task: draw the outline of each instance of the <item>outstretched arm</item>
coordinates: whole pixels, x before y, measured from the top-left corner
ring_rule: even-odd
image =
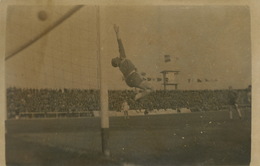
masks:
[[[120,58],[122,59],[126,58],[125,52],[122,41],[120,35],[119,30],[119,26],[118,25],[114,25],[114,29],[116,34],[117,39],[119,48]]]

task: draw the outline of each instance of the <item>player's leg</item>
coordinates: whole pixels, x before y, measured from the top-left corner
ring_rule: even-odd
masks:
[[[146,81],[144,81],[142,77],[137,73],[132,73],[134,74],[130,74],[132,75],[130,76],[125,80],[128,86],[137,88],[142,90],[142,91],[136,94],[135,99],[136,100],[137,100],[147,95],[153,91],[153,89],[151,85]]]
[[[138,87],[145,90],[145,91],[152,92],[153,90],[153,88],[151,84],[146,81],[142,81],[140,85]]]
[[[146,81],[142,81],[137,87],[143,90],[143,91],[139,93],[135,96],[135,100],[138,100],[143,97],[148,95],[149,94],[153,91],[153,89],[151,85],[152,84],[150,84]]]
[[[230,105],[229,108],[229,115],[230,119],[233,119],[233,114],[232,110],[233,108],[231,107],[234,107]]]
[[[238,113],[240,119],[242,119],[242,115],[240,110],[237,103],[236,105],[235,103],[235,108]]]
[[[127,117],[126,110],[124,110],[124,117],[126,120]]]

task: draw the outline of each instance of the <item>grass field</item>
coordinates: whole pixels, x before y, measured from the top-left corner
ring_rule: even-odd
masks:
[[[248,110],[243,110],[245,118],[241,120],[239,119],[229,120],[228,111],[209,112],[181,114],[161,115],[153,115],[130,117],[130,119],[125,119],[122,117],[110,117],[110,136],[109,145],[112,157],[108,158],[102,156],[101,149],[100,118],[49,119],[9,120],[6,123],[7,132],[6,139],[6,160],[8,166],[63,166],[108,165],[134,165],[147,166],[174,165],[178,166],[187,165],[203,166],[210,165],[249,165],[250,161],[251,139],[251,112]]]

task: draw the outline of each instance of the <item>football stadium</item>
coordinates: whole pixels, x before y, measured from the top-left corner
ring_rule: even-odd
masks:
[[[109,5],[31,6],[11,5],[7,7],[6,30],[5,80],[6,92],[6,165],[11,166],[42,166],[120,165],[125,166],[192,165],[196,166],[219,165],[249,165],[251,157],[251,51],[250,32],[250,12],[248,6],[123,6]]]

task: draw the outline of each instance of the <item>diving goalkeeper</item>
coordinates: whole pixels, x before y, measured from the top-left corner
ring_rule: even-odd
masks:
[[[123,45],[120,35],[119,30],[119,26],[115,25],[114,24],[114,28],[116,35],[119,48],[119,53],[120,53],[119,57],[113,58],[111,62],[113,67],[119,67],[119,68],[123,75],[126,83],[129,87],[133,87],[138,88],[142,90],[141,92],[136,94],[135,99],[136,100],[138,100],[143,97],[147,95],[153,91],[152,87],[151,86],[147,81],[143,80],[143,79],[139,73],[137,73],[137,70],[133,63],[128,59],[126,57],[125,51]]]

